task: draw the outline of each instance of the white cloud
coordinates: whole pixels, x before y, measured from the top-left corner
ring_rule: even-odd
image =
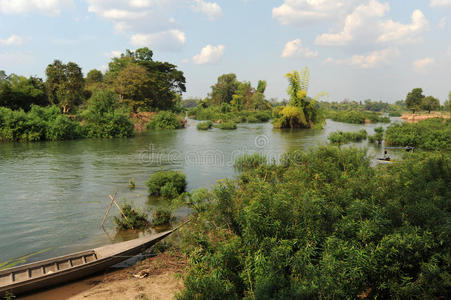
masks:
[[[389,64],[392,58],[399,55],[398,49],[394,48],[386,48],[386,49],[374,51],[366,55],[354,55],[350,58],[346,59],[339,59],[327,58],[323,63],[333,63],[339,65],[346,65],[353,66],[364,69],[368,69],[377,67],[383,65]]]
[[[14,34],[9,37],[10,38],[4,39],[0,39],[0,45],[7,46],[18,46],[22,44],[23,40],[20,36]]]
[[[105,56],[111,59],[116,57],[120,57],[122,53],[121,51],[117,50],[112,50],[112,51],[105,53]]]
[[[168,50],[168,51],[180,49],[186,42],[186,38],[184,33],[175,29],[166,31],[149,34],[135,34],[131,36],[130,41],[131,44],[137,47],[141,47],[148,46],[148,47],[162,50]]]
[[[426,68],[435,63],[435,60],[432,58],[427,57],[429,58],[425,58],[417,60],[413,62],[413,66],[416,71],[425,71],[426,69]]]
[[[305,24],[310,21],[317,20],[334,19],[347,12],[354,0],[285,0],[281,6],[273,8],[272,13],[273,18],[277,19],[282,25],[290,25]]]
[[[283,58],[306,57],[304,58],[314,57],[318,56],[318,52],[316,51],[311,50],[308,48],[303,47],[301,39],[295,39],[295,40],[287,42],[281,56]]]
[[[52,15],[58,15],[61,11],[64,8],[73,6],[73,0],[0,0],[0,12],[7,14],[17,14],[33,12],[40,12]]]
[[[194,56],[192,61],[196,64],[209,64],[216,63],[221,59],[224,54],[225,49],[224,45],[213,46],[211,45],[207,45],[201,50],[200,54]]]
[[[346,17],[343,29],[341,32],[335,33],[326,33],[317,37],[315,43],[319,45],[325,45],[329,46],[334,45],[346,45],[353,40],[367,33],[367,28],[374,28],[374,18],[383,17],[390,8],[388,3],[382,4],[375,0],[371,0],[367,5],[359,5],[351,14]]]
[[[376,44],[389,45],[394,43],[399,44],[420,41],[421,34],[427,29],[429,24],[423,13],[419,10],[415,10],[411,15],[412,22],[409,24],[402,24],[389,19],[382,19],[390,9],[389,3],[381,3],[376,0],[370,0],[367,5],[360,5],[354,9],[354,11],[346,17],[342,31],[335,33],[325,33],[318,36],[315,41],[316,45],[333,46],[341,46],[353,44],[372,45]]]
[[[423,13],[419,10],[415,10],[412,14],[411,18],[413,23],[409,24],[403,24],[388,20],[381,23],[382,34],[378,38],[378,42],[390,42],[395,41],[410,42],[414,42],[418,40],[418,34],[424,31],[428,26],[428,22]]]
[[[192,8],[194,11],[203,13],[207,16],[209,20],[213,20],[221,16],[222,16],[222,10],[220,6],[216,3],[214,2],[206,2],[202,0],[194,0],[194,5],[193,3]]]
[[[114,28],[116,32],[122,33],[128,36],[132,45],[140,47],[143,46],[150,46],[155,49],[172,51],[177,50],[186,43],[185,33],[180,30],[178,25],[172,15],[179,6],[185,2],[178,0],[111,0],[107,1],[103,0],[86,0],[88,4],[88,11],[95,14],[99,17],[109,20],[114,24]]]
[[[432,7],[436,7],[447,6],[451,5],[451,0],[430,0],[430,6]]]
[[[439,24],[439,28],[441,29],[445,29],[447,24],[447,19],[446,17],[442,17],[440,20]]]

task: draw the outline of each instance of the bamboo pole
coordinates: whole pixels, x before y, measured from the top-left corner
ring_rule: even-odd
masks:
[[[111,195],[109,195],[109,196],[112,201],[116,206],[119,210],[121,214],[125,219],[128,223],[128,220],[126,216],[120,207]]]
[[[111,196],[110,194],[111,201],[108,208],[106,213],[104,217],[102,222],[101,227],[103,227],[105,221],[107,216],[109,213],[115,198],[117,194],[117,188],[114,195],[115,196]]]

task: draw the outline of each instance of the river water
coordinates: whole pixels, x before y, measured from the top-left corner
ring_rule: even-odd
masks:
[[[243,153],[261,152],[271,158],[277,159],[282,153],[327,143],[327,136],[335,130],[356,131],[365,128],[369,134],[374,134],[374,128],[382,124],[353,125],[328,120],[323,129],[307,130],[274,130],[271,123],[255,124],[239,124],[237,130],[230,131],[215,129],[208,131],[197,131],[195,121],[189,120],[189,128],[172,131],[155,131],[127,139],[110,139],[102,140],[90,139],[56,142],[26,143],[12,143],[0,144],[0,268],[52,257],[95,247],[133,237],[116,234],[112,215],[117,215],[117,209],[113,207],[103,230],[100,225],[109,203],[108,195],[118,191],[117,200],[130,202],[146,211],[159,204],[148,200],[145,184],[150,175],[156,171],[169,169],[182,170],[187,174],[188,190],[214,185],[219,179],[234,176],[233,159]],[[368,147],[368,153],[373,156],[381,156],[382,148],[364,142],[354,144],[359,147]],[[128,189],[128,180],[133,177],[137,187],[132,191]],[[183,209],[176,212],[178,216],[187,215]]]

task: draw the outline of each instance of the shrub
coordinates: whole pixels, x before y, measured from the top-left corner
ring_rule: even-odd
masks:
[[[155,226],[165,225],[170,223],[172,218],[172,214],[171,210],[162,208],[157,208],[159,209],[156,209],[153,215],[152,221],[152,225]]]
[[[351,142],[359,142],[363,140],[367,139],[367,133],[365,129],[363,129],[357,132],[345,132],[339,131],[331,133],[328,137],[329,141],[334,144],[345,144]]]
[[[163,111],[158,114],[148,123],[147,127],[150,129],[178,129],[183,127],[182,122],[182,120],[175,114],[171,112],[167,111]]]
[[[237,129],[237,124],[234,122],[228,121],[230,122],[219,123],[221,124],[216,124],[215,127],[225,130],[232,130]]]
[[[53,140],[51,141],[59,140],[74,139],[80,136],[81,131],[79,124],[73,121],[66,116],[62,114],[59,108],[55,106],[43,107],[32,105],[31,110],[27,113],[21,110],[16,111],[6,108],[0,108],[0,141],[21,141],[25,142],[30,141]]]
[[[81,117],[83,121],[83,135],[86,137],[105,138],[122,137],[128,137],[133,136],[134,132],[133,130],[134,126],[132,122],[128,119],[126,109],[120,107],[119,101],[117,96],[114,92],[106,90],[95,90],[88,101],[86,110],[81,113]]]
[[[356,110],[339,111],[329,110],[326,115],[326,117],[335,121],[348,123],[355,124],[364,124],[368,119],[372,123],[379,123],[377,122],[385,123],[389,123],[390,121],[389,117],[384,117],[380,114],[375,112],[364,112]]]
[[[375,133],[375,135],[371,136],[368,137],[370,143],[376,143],[381,144],[384,138],[384,128],[382,127],[378,127],[374,129]]]
[[[267,157],[259,153],[255,153],[253,154],[244,154],[240,156],[239,156],[235,159],[234,166],[235,169],[241,172],[249,170],[258,168],[259,167],[267,164]]]
[[[207,130],[212,128],[213,124],[211,121],[205,121],[203,122],[199,122],[197,125],[197,129],[200,130]]]
[[[185,191],[187,183],[185,174],[175,171],[160,171],[152,174],[146,184],[148,188],[149,195],[162,196],[168,198],[174,198],[181,194]]]
[[[434,118],[421,121],[417,123],[409,123],[405,122],[392,124],[387,128],[385,141],[386,145],[396,146],[400,146],[404,147],[408,146],[420,148],[427,150],[440,150],[451,151],[451,119],[445,120],[438,118]]]
[[[448,223],[451,217],[449,180],[451,176],[451,157],[443,153],[425,153],[409,155],[405,160],[374,168],[370,166],[370,160],[362,149],[330,147],[313,148],[309,151],[286,154],[280,165],[261,166],[262,172],[253,173],[246,182],[235,180],[224,180],[212,189],[210,200],[202,202],[206,207],[182,229],[184,248],[190,260],[189,269],[184,279],[184,288],[178,299],[235,299],[244,298],[267,299],[349,299],[358,298],[381,299],[434,299],[447,298],[450,290],[449,254],[451,250],[451,229]]]
[[[122,212],[124,213],[125,217],[121,214],[121,217],[114,217],[114,219],[116,226],[119,230],[138,229],[146,229],[149,225],[146,214],[135,209],[129,204],[126,203],[121,205]]]

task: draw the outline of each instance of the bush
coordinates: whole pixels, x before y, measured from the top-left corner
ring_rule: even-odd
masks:
[[[225,130],[233,130],[237,129],[237,124],[234,122],[228,121],[230,122],[219,123],[221,124],[216,124],[215,127]]]
[[[181,118],[180,118],[175,114],[171,112],[167,111],[162,111],[153,118],[147,125],[148,129],[178,129],[183,127]]]
[[[326,117],[333,120],[338,122],[342,122],[354,124],[364,124],[367,120],[372,123],[379,123],[377,122],[385,123],[389,123],[390,121],[389,117],[384,117],[380,114],[375,112],[364,112],[356,110],[340,111],[328,110],[326,116]]]
[[[80,136],[81,129],[78,123],[74,122],[66,116],[62,114],[59,108],[55,106],[43,107],[32,105],[31,110],[27,113],[21,110],[15,111],[8,108],[0,107],[0,141],[20,141],[24,142],[49,140],[53,141],[60,140],[74,139]]]
[[[451,151],[451,119],[446,120],[438,118],[434,118],[421,121],[417,123],[409,123],[405,122],[392,124],[387,128],[386,133],[385,144],[392,146],[400,146],[404,147],[408,146],[425,149],[426,150],[440,150]]]
[[[146,183],[148,190],[149,195],[158,196],[162,196],[168,198],[174,198],[186,191],[186,178],[185,174],[175,171],[161,171],[155,173],[151,175],[149,179]]]
[[[258,153],[253,153],[255,154],[244,154],[240,156],[239,156],[235,159],[234,166],[235,169],[241,172],[249,170],[259,168],[257,167],[263,166],[267,164],[267,160],[266,156],[263,155]]]
[[[363,129],[357,132],[345,132],[339,131],[331,133],[328,137],[329,141],[334,144],[345,144],[351,142],[359,142],[367,139],[367,133],[365,129]]]
[[[153,215],[152,221],[152,225],[155,226],[165,225],[170,223],[172,218],[172,214],[171,210],[162,208],[157,208],[159,209],[156,209]]]
[[[203,201],[204,209],[182,229],[184,248],[190,260],[189,269],[184,279],[184,288],[178,299],[235,299],[244,298],[267,299],[349,299],[359,298],[380,299],[434,299],[447,298],[451,287],[449,255],[451,251],[451,229],[448,222],[451,218],[449,181],[451,177],[451,157],[443,153],[414,153],[404,160],[375,168],[370,166],[370,160],[362,150],[329,146],[288,154],[283,157],[280,165],[261,166],[261,172],[253,172],[246,182],[238,180],[224,180],[213,188],[208,201]]]
[[[128,119],[127,112],[125,108],[120,107],[119,101],[117,95],[113,92],[106,90],[95,90],[88,101],[86,110],[81,113],[81,117],[83,121],[83,135],[86,137],[102,138],[127,137],[133,136],[134,132],[134,124]]]
[[[125,217],[121,214],[121,217],[114,217],[114,219],[116,226],[119,230],[138,229],[146,229],[149,225],[146,214],[135,209],[129,204],[126,203],[121,205],[122,212],[124,213]]]
[[[370,143],[376,143],[381,144],[384,138],[384,128],[382,127],[378,127],[374,129],[375,133],[375,135],[371,136],[368,137]]]
[[[197,125],[197,129],[200,130],[207,130],[212,128],[213,124],[211,121],[205,121],[203,122],[199,122]]]

